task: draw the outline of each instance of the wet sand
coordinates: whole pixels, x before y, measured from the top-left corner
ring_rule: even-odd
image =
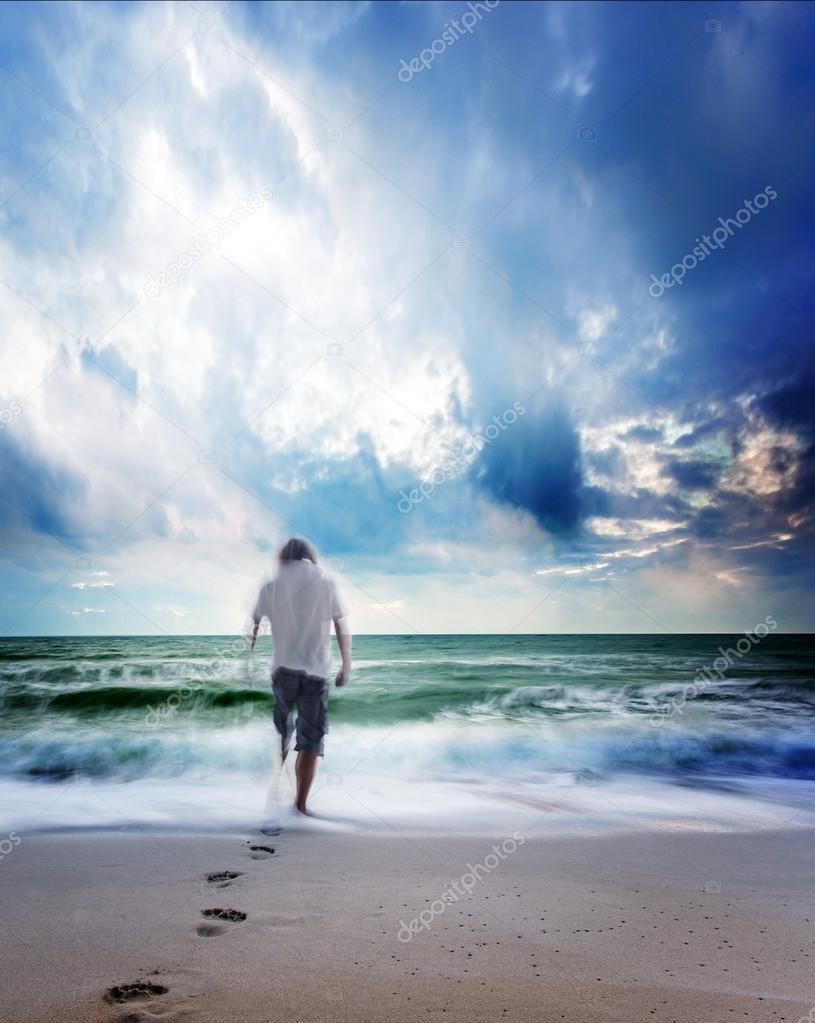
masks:
[[[738,1019],[795,1023],[815,1006],[815,909],[811,884],[815,835],[811,830],[741,834],[638,829],[627,834],[526,840],[509,853],[502,837],[365,836],[291,831],[272,837],[256,832],[230,834],[123,831],[26,834],[0,865],[3,907],[3,1019],[13,1023],[174,1020],[243,1021],[412,1020],[656,1021],[660,1023],[730,1023]]]

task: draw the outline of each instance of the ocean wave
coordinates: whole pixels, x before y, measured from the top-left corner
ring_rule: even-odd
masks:
[[[720,777],[772,777],[782,779],[815,780],[815,741],[804,734],[768,737],[719,731],[702,736],[684,732],[666,736],[662,733],[632,736],[612,730],[600,735],[589,724],[568,734],[550,732],[542,735],[511,723],[475,725],[443,720],[432,723],[405,724],[400,728],[341,726],[332,727],[329,744],[331,769],[341,773],[365,758],[366,770],[384,778],[460,781],[489,778],[529,782],[559,773],[578,775],[587,772],[609,778],[624,772],[680,780]],[[81,733],[44,729],[13,737],[0,736],[2,776],[54,782],[69,780],[134,780],[146,777],[197,776],[227,772],[264,773],[278,745],[266,714],[234,715],[229,724],[217,729],[178,729],[172,721],[153,729],[103,730]]]
[[[728,637],[363,637],[355,640],[355,669],[351,684],[331,696],[329,751],[339,771],[353,768],[355,756],[382,776],[525,781],[553,772],[631,773],[682,780],[729,776],[815,779],[815,728],[813,724],[815,643],[811,638],[774,636],[677,708],[673,703]],[[275,745],[271,720],[273,701],[268,675],[268,642],[255,658],[221,657],[235,637],[116,638],[110,639],[0,640],[0,775],[41,781],[96,780],[264,772]]]
[[[384,673],[379,669],[358,668],[352,684],[332,698],[332,716],[339,721],[362,724],[425,720],[453,716],[475,719],[537,720],[544,719],[630,719],[633,723],[653,715],[676,713],[671,701],[682,695],[689,681],[677,679],[641,682],[604,679],[601,685],[580,678],[551,680],[537,673],[521,679],[511,673],[433,676],[429,671],[410,676],[403,672]],[[68,715],[79,721],[165,713],[169,706],[175,714],[193,722],[197,719],[217,720],[223,710],[248,703],[272,709],[271,683],[247,678],[233,665],[218,679],[206,679],[186,663],[160,667],[142,676],[131,671],[116,673],[77,670],[69,673],[17,672],[0,683],[0,709],[5,727],[21,727]],[[764,677],[715,680],[683,703],[680,716],[687,719],[718,715],[748,724],[762,719],[769,727],[785,725],[805,712],[811,719],[815,698],[815,684],[808,678],[773,680]]]

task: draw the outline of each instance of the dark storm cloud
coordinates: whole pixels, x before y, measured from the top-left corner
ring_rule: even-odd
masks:
[[[711,488],[715,483],[719,474],[719,470],[716,466],[706,462],[693,460],[685,461],[670,459],[664,465],[663,472],[682,488],[693,490],[703,490]]]
[[[475,480],[497,501],[526,510],[532,514],[543,527],[556,534],[570,533],[577,526],[581,512],[580,504],[581,472],[579,438],[569,412],[562,403],[556,401],[538,411],[530,410],[483,449],[475,467]]]
[[[23,443],[17,440],[11,429],[4,429],[0,437],[0,474],[3,484],[0,490],[0,531],[15,535],[28,532],[40,533],[66,540],[72,540],[79,532],[68,507],[81,501],[85,486],[82,480],[58,468],[38,455],[27,451]],[[14,424],[17,430],[24,429],[22,418]]]

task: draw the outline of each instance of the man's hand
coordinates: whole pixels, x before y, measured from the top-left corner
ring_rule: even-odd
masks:
[[[338,688],[343,686],[347,681],[350,675],[351,667],[351,645],[350,636],[346,627],[345,619],[341,618],[334,618],[333,621],[335,633],[342,658],[342,665],[335,678],[335,684]]]

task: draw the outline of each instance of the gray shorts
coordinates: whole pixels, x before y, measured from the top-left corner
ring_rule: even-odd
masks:
[[[274,724],[281,737],[284,752],[288,749],[292,734],[296,731],[295,751],[308,750],[322,756],[324,751],[324,737],[328,729],[327,712],[329,688],[329,680],[280,666],[272,673],[272,689],[275,700],[274,713]]]

